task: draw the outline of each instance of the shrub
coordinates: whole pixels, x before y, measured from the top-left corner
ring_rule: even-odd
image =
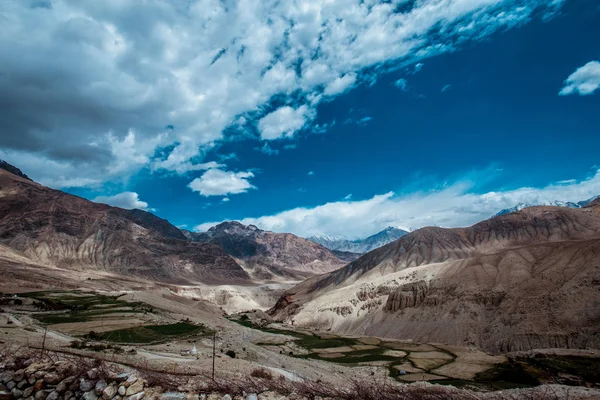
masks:
[[[256,378],[268,380],[272,380],[273,379],[273,375],[272,374],[269,370],[262,368],[258,369],[256,369],[251,372],[250,376]]]

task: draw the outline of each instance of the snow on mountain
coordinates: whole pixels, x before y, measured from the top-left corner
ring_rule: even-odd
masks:
[[[391,226],[373,235],[363,239],[351,240],[340,236],[322,235],[316,235],[306,238],[331,250],[358,253],[362,254],[385,245],[398,239],[408,233],[408,232]]]
[[[584,206],[597,198],[599,198],[600,196],[596,196],[587,200],[576,202],[578,203],[557,200],[544,202],[534,203],[519,203],[515,206],[510,208],[504,209],[497,213],[493,217],[505,215],[514,212],[519,211],[525,208],[536,206],[554,206],[572,208],[580,208]]]

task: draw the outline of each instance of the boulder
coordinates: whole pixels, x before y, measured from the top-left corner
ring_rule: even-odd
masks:
[[[95,388],[96,381],[91,380],[81,379],[80,381],[79,388],[82,392],[86,392],[90,391]]]
[[[128,400],[140,400],[144,397],[145,393],[146,392],[142,392],[144,391],[137,393],[131,396],[126,397],[125,399]]]
[[[58,384],[62,379],[58,374],[54,373],[46,373],[43,378],[45,382],[49,384],[54,385]]]
[[[106,400],[110,400],[114,398],[118,391],[118,389],[116,385],[110,385],[105,388],[102,393],[102,399]]]
[[[118,389],[118,393],[120,396],[124,396],[126,393],[127,388],[125,386],[121,385]]]
[[[66,378],[63,380],[57,385],[55,390],[61,393],[67,390],[76,379],[76,378],[72,376],[67,378]]]
[[[42,391],[45,385],[44,386],[44,381],[41,379],[40,379],[36,381],[33,387],[35,392],[39,391]]]
[[[23,397],[26,398],[31,397],[34,392],[34,391],[33,387],[28,387],[23,390]]]
[[[6,385],[7,389],[10,391],[16,387],[16,383],[15,382],[11,380],[12,381],[9,381]]]
[[[132,375],[129,375],[125,382],[123,384],[126,388],[130,386],[135,383],[138,379],[135,375],[131,374]]]
[[[46,398],[46,400],[58,400],[60,396],[58,392],[56,391],[52,391]]]
[[[87,372],[87,375],[89,379],[94,380],[98,379],[98,372],[97,368],[93,368]]]
[[[174,392],[165,392],[160,396],[160,400],[186,400],[188,396],[184,393]]]
[[[82,397],[83,400],[97,400],[98,398],[94,391],[87,391],[89,392],[85,392]]]
[[[104,389],[108,386],[106,381],[102,380],[98,380],[100,381],[97,381],[95,387],[95,391],[96,395],[101,396],[103,393]]]
[[[34,396],[34,399],[37,400],[45,400],[48,394],[44,391],[43,390],[39,390],[38,392],[37,390]]]
[[[74,393],[71,391],[66,391],[64,394],[64,399],[67,400],[68,400],[74,397]]]
[[[6,384],[10,381],[13,380],[14,373],[11,371],[5,371],[1,373],[0,374],[0,382]]]
[[[144,381],[140,379],[139,379],[128,387],[126,391],[126,396],[130,396],[134,395],[143,391],[144,387]]]
[[[24,387],[28,385],[28,381],[25,379],[21,380],[21,381],[17,383],[17,388],[22,390]]]
[[[14,398],[19,399],[23,397],[23,391],[19,389],[15,388],[14,387],[11,392]]]

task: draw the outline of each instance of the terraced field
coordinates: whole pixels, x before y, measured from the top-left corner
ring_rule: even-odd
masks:
[[[299,358],[312,359],[353,366],[368,366],[386,368],[390,376],[402,382],[427,381],[440,384],[450,384],[456,386],[479,386],[486,389],[500,389],[535,385],[536,379],[518,373],[514,374],[506,373],[508,362],[505,356],[492,356],[477,350],[436,344],[422,344],[410,342],[386,341],[371,337],[353,338],[284,329],[274,324],[259,326],[248,320],[233,319],[237,322],[247,327],[294,338],[290,340],[282,336],[280,341],[256,343],[271,350]]]
[[[92,292],[68,291],[28,292],[22,296],[33,299],[33,304],[39,311],[30,315],[36,320],[51,327],[56,330],[71,334],[88,340],[103,341],[124,344],[142,344],[155,343],[207,333],[206,328],[202,325],[197,325],[183,321],[167,324],[157,324],[153,321],[161,320],[160,311],[142,302],[130,302],[119,299],[122,295],[113,296]]]

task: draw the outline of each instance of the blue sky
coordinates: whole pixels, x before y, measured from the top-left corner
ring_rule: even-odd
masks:
[[[600,6],[594,1],[492,1],[488,0],[392,2],[395,9],[376,1],[331,3],[328,10],[319,1],[287,4],[246,2],[222,10],[219,2],[149,2],[107,2],[106,9],[65,1],[8,2],[0,6],[0,16],[10,21],[0,42],[0,56],[44,48],[48,50],[0,66],[0,93],[10,93],[0,100],[9,110],[0,114],[6,128],[0,142],[0,155],[40,182],[88,198],[120,206],[146,208],[180,226],[200,230],[222,220],[237,219],[276,231],[289,231],[305,236],[322,233],[354,237],[371,234],[390,225],[413,229],[426,225],[461,226],[472,224],[518,202],[579,201],[600,193],[600,118]],[[31,23],[40,26],[40,35],[25,35]],[[240,32],[224,32],[226,26],[241,26]],[[205,28],[185,23],[205,21]]]

